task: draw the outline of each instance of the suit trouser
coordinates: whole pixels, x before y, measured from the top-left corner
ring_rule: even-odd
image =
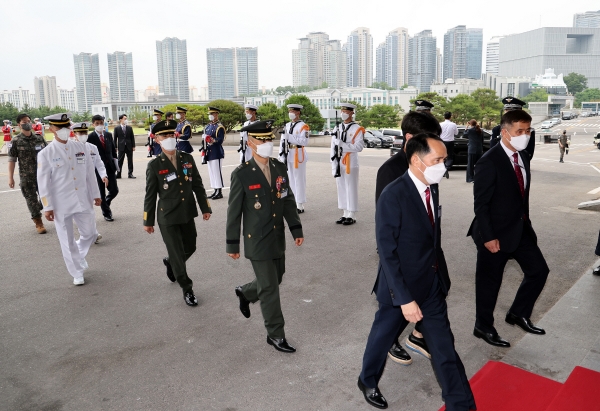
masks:
[[[133,151],[131,147],[125,146],[123,150],[119,150],[118,155],[118,159],[119,169],[122,170],[118,173],[120,174],[123,169],[124,160],[126,154],[127,156],[128,168],[128,173],[131,174],[133,173]]]
[[[525,222],[520,242],[516,250],[512,253],[508,253],[501,250],[493,254],[482,245],[478,247],[476,270],[476,327],[487,334],[496,332],[494,325],[494,311],[502,281],[505,266],[510,257],[514,258],[523,271],[524,276],[509,312],[517,316],[529,318],[532,313],[535,303],[542,291],[549,273],[549,269],[542,253],[538,246],[531,227]]]
[[[260,301],[261,310],[264,320],[264,324],[269,337],[274,338],[285,338],[284,325],[284,320],[281,308],[279,287],[285,270],[285,254],[281,258],[270,260],[250,260],[252,264],[256,277],[253,281],[242,286],[242,292],[246,299],[252,303]]]
[[[197,234],[195,221],[193,218],[188,222],[183,224],[167,225],[159,224],[160,231],[168,253],[168,259],[171,265],[174,275],[184,294],[192,290],[193,282],[188,276],[186,266],[186,262],[194,253],[196,249],[196,240]]]
[[[475,166],[477,162],[481,157],[482,155],[481,153],[473,154],[469,153],[467,156],[467,160],[466,179],[467,182],[470,182],[474,180],[475,172]]]
[[[466,411],[476,409],[474,398],[462,363],[455,349],[453,336],[448,318],[446,301],[436,276],[428,296],[420,306],[423,317],[420,328],[426,340],[431,356],[432,365],[441,388],[447,411]],[[366,345],[360,377],[365,386],[372,388],[377,387],[384,370],[388,351],[391,347],[397,335],[404,330],[408,323],[403,314],[401,308],[386,304],[380,303]]]
[[[222,159],[211,160],[207,161],[210,182],[211,188],[216,189],[223,188],[224,186],[222,174]]]
[[[78,278],[83,276],[83,267],[80,262],[85,256],[81,254],[80,249],[85,249],[86,245],[88,250],[91,244],[96,238],[96,234],[95,225],[90,223],[94,217],[93,209],[91,212],[77,213],[65,215],[58,213],[54,214],[55,227],[60,244],[63,256],[67,269],[73,278]],[[74,237],[74,222],[76,223],[80,234],[80,238],[77,243]]]
[[[96,171],[96,176],[99,188],[101,199],[101,208],[103,216],[112,216],[112,212],[110,206],[113,199],[118,195],[119,191],[117,182],[115,174],[106,166],[107,171],[108,187],[105,187],[105,185]],[[108,195],[106,194],[106,190],[108,190]]]
[[[43,207],[39,200],[37,182],[30,182],[22,181],[20,184],[20,188],[23,195],[26,201],[27,206],[30,212],[32,219],[37,218],[41,218],[41,211]]]
[[[352,212],[358,212],[358,193],[359,171],[359,167],[351,168],[350,170],[350,174],[346,174],[345,166],[341,165],[341,176],[336,179],[338,198],[338,208]]]
[[[444,144],[446,148],[447,152],[447,157],[445,161],[445,166],[448,171],[452,168],[454,161],[454,141],[444,141]]]

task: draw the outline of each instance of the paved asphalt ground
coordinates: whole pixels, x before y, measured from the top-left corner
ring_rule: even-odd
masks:
[[[356,226],[344,227],[333,223],[340,216],[327,148],[309,147],[307,212],[302,216],[306,240],[301,248],[292,245],[288,234],[287,270],[281,290],[288,339],[299,351],[291,355],[279,353],[265,343],[266,335],[258,305],[251,306],[252,317],[246,320],[238,310],[234,287],[253,278],[248,260],[232,261],[225,255],[225,223],[227,198],[213,202],[213,216],[207,223],[198,219],[198,250],[187,264],[200,305],[194,308],[185,306],[179,287],[168,280],[161,260],[166,252],[159,233],[150,236],[141,229],[146,161],[144,149],[135,152],[135,180],[119,179],[120,194],[113,203],[114,223],[105,222],[97,208],[98,229],[105,238],[90,250],[85,286],[75,287],[65,267],[53,223],[47,223],[48,235],[37,235],[20,192],[7,188],[7,157],[0,157],[0,262],[0,410],[370,410],[356,386],[365,344],[377,303],[371,292],[378,262],[374,237],[374,187],[377,168],[388,158],[388,150],[366,149],[361,153],[360,204]],[[588,193],[600,186],[600,151],[592,145],[592,135],[600,130],[600,117],[567,121],[557,127],[575,133],[566,163],[558,164],[558,145],[538,145],[532,165],[531,219],[552,272],[531,319],[537,323],[595,262],[594,249],[599,230],[598,213],[577,210],[577,204],[600,196]],[[470,377],[487,361],[501,359],[511,351],[494,348],[473,337],[475,246],[465,235],[473,216],[472,185],[465,183],[465,169],[456,169],[441,184],[443,244],[453,283],[447,303],[458,350]],[[394,410],[437,410],[442,404],[441,393],[428,360],[415,354],[413,365],[406,367],[389,362],[379,386]],[[514,346],[525,336],[523,331],[502,321],[523,275],[515,263],[509,262],[496,311],[497,328]],[[239,161],[234,147],[227,147],[224,171],[225,181]],[[567,331],[545,323],[549,336],[538,337],[540,342]],[[208,169],[201,167],[202,180],[208,185]]]

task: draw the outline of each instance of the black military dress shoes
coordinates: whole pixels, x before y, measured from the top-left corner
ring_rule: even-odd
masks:
[[[222,189],[217,189],[215,193],[212,197],[213,200],[221,199],[223,198]]]
[[[175,282],[177,280],[176,279],[173,272],[172,267],[168,259],[169,258],[163,258],[163,262],[166,267],[166,274],[168,278],[171,282]]]
[[[344,222],[341,224],[348,226],[346,225],[351,225],[357,222],[356,221],[356,220],[352,218],[346,218]]]
[[[104,219],[109,222],[113,222],[114,220],[112,216],[113,215],[106,215],[105,214]]]
[[[510,347],[510,343],[502,338],[496,333],[486,333],[474,327],[473,335],[478,338],[483,339],[487,343],[491,345],[506,348]]]
[[[529,318],[519,317],[509,312],[506,316],[505,321],[509,324],[518,326],[526,332],[538,335],[544,335],[546,334],[544,329],[534,326]]]
[[[245,318],[250,318],[251,314],[249,307],[250,303],[245,297],[242,292],[242,288],[243,287],[239,286],[235,288],[235,292],[237,296],[239,299],[239,308],[241,312]]]
[[[134,174],[129,174],[128,177],[128,178],[133,179],[137,178],[136,177],[132,175]]]
[[[431,359],[430,353],[424,338],[420,338],[411,333],[407,339],[406,344],[408,348],[424,356],[429,359]]]
[[[409,365],[412,363],[412,359],[405,349],[396,341],[390,349],[388,353],[388,357],[395,362],[404,365]]]
[[[594,274],[592,275],[600,276],[600,266],[594,268],[592,273]]]
[[[369,388],[364,385],[359,376],[357,385],[362,392],[367,403],[377,408],[384,409],[388,408],[387,402],[377,387],[375,388]]]
[[[184,294],[184,299],[185,303],[189,306],[197,306],[198,304],[197,298],[195,296],[192,290]]]
[[[286,353],[293,353],[297,350],[295,348],[288,344],[285,338],[272,338],[268,336],[267,337],[267,342],[268,344],[273,346],[276,350]]]
[[[216,195],[218,191],[217,189],[214,189],[213,193],[209,196],[206,198],[210,199],[213,199]]]
[[[346,220],[346,218],[344,217],[342,217],[336,221],[336,224],[343,224]]]

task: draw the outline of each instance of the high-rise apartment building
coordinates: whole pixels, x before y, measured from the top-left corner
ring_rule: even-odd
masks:
[[[346,74],[347,62],[346,52],[342,48],[341,40],[329,40],[325,48],[324,59],[324,64],[325,82],[329,88],[346,88],[347,80]]]
[[[432,36],[432,30],[424,30],[409,39],[408,56],[409,56],[408,71],[408,85],[416,87],[422,92],[429,92],[431,84],[435,81],[436,76],[437,54],[437,45],[436,38]]]
[[[74,56],[75,75],[76,83],[78,110],[81,113],[91,110],[92,104],[102,102],[101,86],[98,54],[85,53],[83,52]]]
[[[437,48],[436,51],[437,60],[436,65],[436,82],[439,83],[443,82],[443,56],[440,50],[440,48]]]
[[[63,89],[59,87],[57,88],[58,94],[58,102],[59,100],[58,106],[59,106],[71,112],[74,112],[78,110],[77,101],[77,93],[75,88],[71,89]]]
[[[578,13],[574,15],[573,22],[573,27],[590,28],[600,28],[600,10],[596,11],[590,11],[583,13]]]
[[[474,28],[469,28],[467,31],[467,46],[466,51],[467,55],[466,64],[466,77],[468,78],[477,80],[481,79],[482,71],[483,45],[483,33],[482,29]]]
[[[387,43],[383,42],[378,45],[376,49],[375,68],[375,82],[385,82],[386,80],[385,76],[386,70],[386,44]]]
[[[386,37],[385,80],[387,84],[397,90],[408,83],[409,77],[408,67],[409,57],[409,37],[407,28],[397,28],[389,33]]]
[[[44,76],[40,77],[34,77],[34,85],[35,93],[36,107],[46,107],[53,108],[59,105],[59,102],[55,76]]]
[[[481,75],[482,61],[482,29],[467,29],[465,25],[460,25],[447,31],[444,37],[444,63],[443,76],[445,81],[448,78],[458,79],[469,78],[480,79]]]
[[[491,38],[487,44],[486,55],[486,67],[485,72],[488,73],[498,75],[499,69],[499,60],[500,40],[503,36],[497,36]]]
[[[132,58],[132,53],[128,53],[116,51],[115,53],[107,53],[110,91],[110,99],[112,102],[131,101],[135,101],[135,93]]]
[[[235,48],[235,64],[236,86],[235,96],[253,95],[258,93],[258,51],[257,47],[242,47],[240,48]]]
[[[174,96],[183,101],[187,101],[189,97],[188,65],[187,60],[187,47],[186,40],[180,40],[174,37],[169,39],[168,37],[161,41],[156,41],[157,59],[159,88],[161,93],[166,96]]]
[[[373,41],[370,29],[363,27],[359,27],[351,32],[344,47],[347,54],[347,87],[368,87],[372,85],[373,77]]]
[[[207,63],[209,95],[209,99],[227,99],[242,95],[252,95],[258,93],[258,64],[257,57],[258,53],[257,48],[245,47],[247,48],[211,48],[207,49]]]
[[[303,38],[299,39],[300,42],[297,49],[292,50],[293,80],[293,86],[296,87],[306,85],[313,87],[320,86],[324,83],[331,87],[345,87],[346,75],[346,53],[339,40],[330,40],[329,35],[323,32],[312,32]]]

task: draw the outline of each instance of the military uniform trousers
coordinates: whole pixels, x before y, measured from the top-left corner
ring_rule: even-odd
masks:
[[[288,169],[289,185],[293,192],[297,203],[302,204],[306,203],[306,161],[302,159],[306,156],[304,148],[300,149],[292,149],[291,154],[298,150],[298,155],[302,161],[298,163],[298,168],[295,167],[295,161],[293,156],[288,156]]]
[[[92,243],[95,241],[97,235],[95,221],[95,215],[93,209],[92,211],[63,215],[59,213],[55,213],[55,227],[60,244],[62,253],[67,269],[73,278],[79,278],[83,276],[83,270],[82,261],[86,256]],[[75,242],[74,233],[74,221],[77,225],[80,236],[79,240]]]
[[[193,283],[187,273],[186,262],[194,253],[196,249],[196,244],[197,232],[194,217],[188,223],[169,225],[159,224],[160,231],[168,253],[168,258],[172,268],[174,275],[184,294],[192,289]]]
[[[37,181],[32,181],[22,180],[20,183],[20,188],[23,195],[26,201],[27,206],[30,212],[32,219],[41,217],[41,211],[43,207],[39,199],[38,192]]]
[[[285,338],[284,327],[284,320],[281,308],[279,287],[285,270],[285,253],[281,258],[270,260],[250,260],[254,270],[256,278],[253,281],[242,286],[242,292],[246,299],[252,303],[259,301],[266,329],[269,337],[274,338]]]
[[[222,174],[222,159],[211,160],[207,161],[208,168],[211,188],[215,189],[219,189],[224,187],[223,179]]]
[[[341,176],[335,179],[336,180],[338,196],[338,208],[350,212],[358,212],[358,193],[359,171],[358,167],[350,169],[350,174],[346,174],[344,167],[342,165]]]
[[[560,155],[560,159],[562,162],[566,149],[566,147],[565,146],[561,147],[559,145]]]

